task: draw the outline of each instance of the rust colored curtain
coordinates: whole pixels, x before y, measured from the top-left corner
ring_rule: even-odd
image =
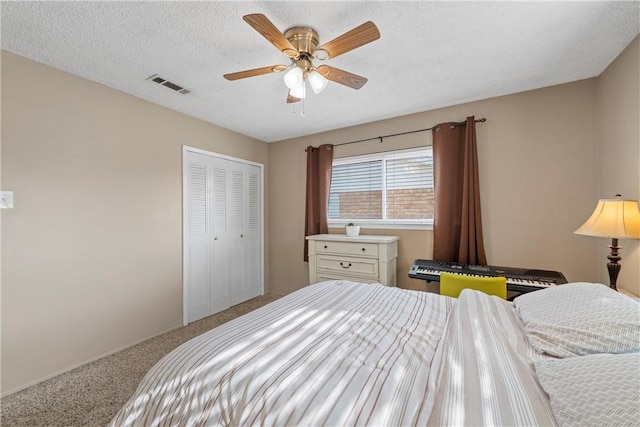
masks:
[[[434,243],[433,256],[434,260],[456,262],[463,264],[483,265],[487,264],[483,241],[480,200],[475,120],[473,116],[467,118],[465,124],[444,123],[436,126],[433,132],[434,175],[435,197],[434,228]]]
[[[332,171],[333,149],[332,145],[325,144],[316,148],[311,146],[307,147],[306,201],[305,218],[305,237],[311,235],[328,233],[327,214],[328,202]],[[308,263],[308,242],[305,238],[304,245],[304,261]]]

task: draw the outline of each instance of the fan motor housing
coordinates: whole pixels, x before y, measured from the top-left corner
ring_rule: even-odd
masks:
[[[285,38],[293,45],[298,52],[312,56],[317,47],[319,40],[317,32],[311,28],[307,27],[292,27],[284,33]]]

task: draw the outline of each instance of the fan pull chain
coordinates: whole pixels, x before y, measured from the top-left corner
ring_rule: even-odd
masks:
[[[302,117],[306,117],[305,106],[305,98],[302,98],[301,100],[302,108],[299,114]],[[293,113],[294,115],[298,114],[298,111],[296,109],[296,103],[294,103],[293,106]]]

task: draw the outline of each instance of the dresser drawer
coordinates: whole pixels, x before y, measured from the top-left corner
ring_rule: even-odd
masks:
[[[331,241],[316,241],[316,252],[319,254],[339,254],[363,256],[378,257],[378,244],[376,243],[337,242]]]
[[[342,275],[335,273],[323,272],[319,272],[317,276],[318,282],[324,281],[335,280],[342,280],[363,283],[377,283],[379,282],[377,278],[368,277],[350,276],[346,275]]]
[[[317,263],[317,267],[318,271],[330,272],[343,274],[365,276],[378,277],[378,259],[356,258],[349,258],[337,256],[322,256],[318,256]]]

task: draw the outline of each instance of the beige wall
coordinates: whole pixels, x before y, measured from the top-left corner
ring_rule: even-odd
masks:
[[[598,171],[599,177],[598,198],[610,198],[619,193],[625,198],[640,200],[640,41],[638,36],[598,78],[598,138],[599,142],[598,159]],[[620,240],[618,244],[624,248],[620,251],[622,267],[617,281],[619,289],[628,291],[636,295],[640,295],[640,240]],[[612,239],[587,237],[583,239],[597,239],[599,253],[598,260],[600,281],[609,284],[609,277],[606,267],[608,247]],[[589,210],[585,215],[585,219],[590,214]]]
[[[597,199],[619,192],[630,198],[640,198],[639,107],[639,49],[637,40],[598,78],[381,121],[268,145],[2,51],[2,189],[15,191],[15,209],[0,211],[2,236],[2,354],[2,390],[3,394],[175,327],[181,324],[181,148],[184,144],[265,164],[266,234],[265,289],[284,294],[308,284],[307,264],[302,261],[304,203],[305,145],[336,143],[427,127],[472,115],[489,119],[477,127],[485,240],[490,264],[562,270],[569,280],[606,281],[606,240],[572,234],[591,212]],[[400,235],[398,274],[400,287],[424,289],[424,284],[405,275],[415,258],[431,258],[432,232],[413,230],[366,230],[362,233]],[[427,135],[423,133],[337,148],[336,157],[426,144]],[[640,253],[637,242],[623,240],[621,286],[639,293]]]
[[[598,280],[597,244],[572,233],[586,218],[585,214],[592,210],[597,196],[597,116],[596,79],[590,79],[568,84],[440,109],[280,142],[269,144],[271,287],[272,291],[282,293],[290,292],[308,283],[308,265],[302,261],[305,175],[305,146],[327,143],[337,143],[429,127],[442,122],[464,120],[466,116],[486,117],[488,122],[477,125],[481,193],[485,245],[489,264],[556,270],[562,271],[570,281]],[[407,277],[409,267],[415,258],[432,258],[432,231],[402,230],[364,230],[363,234],[395,234],[400,236],[398,269],[399,287],[424,289],[424,283]],[[427,142],[430,137],[422,132],[397,138],[388,138],[382,145],[378,141],[335,148],[336,157],[366,152],[418,146]]]
[[[240,135],[111,89],[2,51],[2,189],[15,191],[15,209],[2,211],[2,393],[8,392],[120,348],[182,325],[182,216],[181,163],[183,144],[261,163],[267,164],[267,144]]]

